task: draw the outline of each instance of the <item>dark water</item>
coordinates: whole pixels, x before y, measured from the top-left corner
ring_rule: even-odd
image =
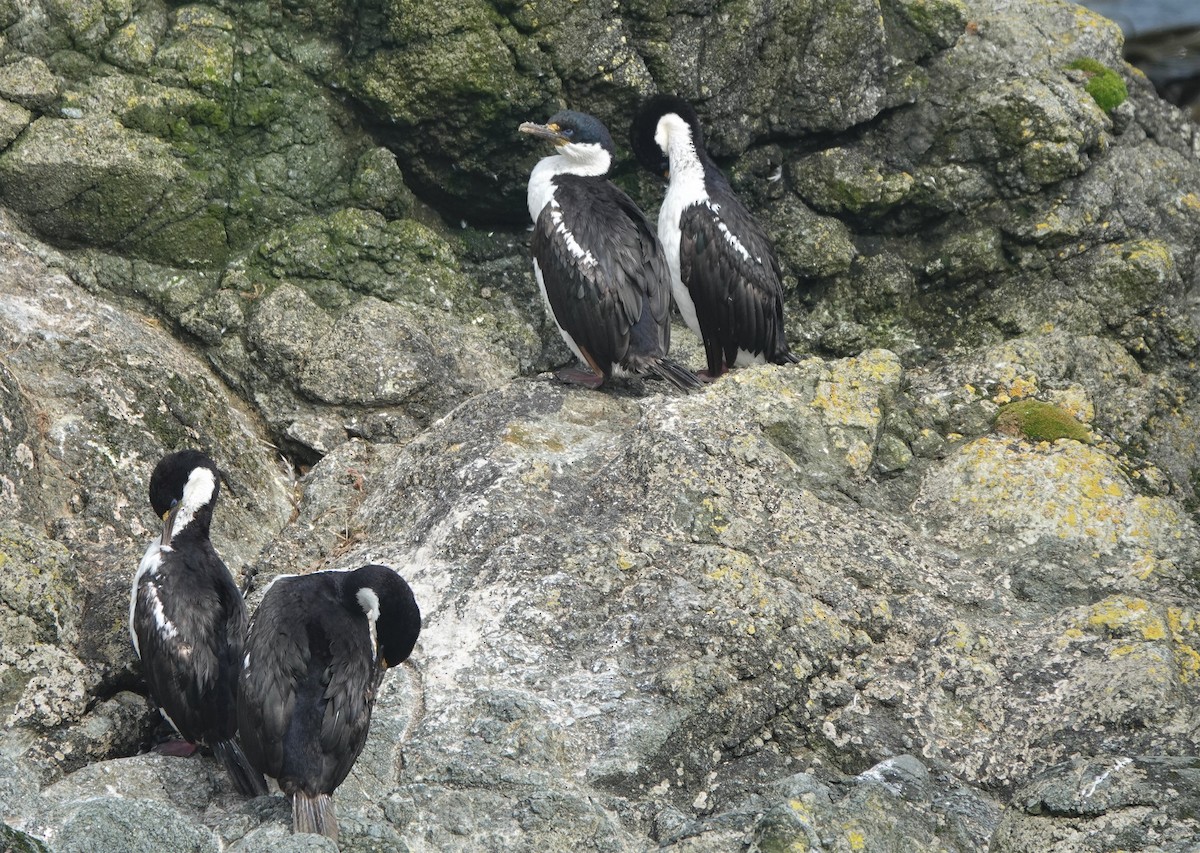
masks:
[[[1081,0],[1082,4],[1118,23],[1126,36],[1125,58],[1144,72],[1163,97],[1191,111],[1194,117],[1200,119],[1200,0]]]

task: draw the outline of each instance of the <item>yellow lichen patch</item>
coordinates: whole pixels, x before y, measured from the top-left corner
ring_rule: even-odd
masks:
[[[1130,643],[1126,643],[1114,647],[1110,649],[1109,654],[1110,658],[1119,658],[1127,656],[1133,653],[1140,648],[1140,644]]]
[[[1073,441],[1033,444],[1003,436],[986,436],[964,444],[941,468],[928,474],[913,508],[946,520],[949,528],[1006,537],[1009,545],[1030,545],[1047,538],[1079,543],[1095,554],[1110,554],[1119,548],[1125,550],[1132,565],[1148,565],[1144,560],[1160,561],[1170,558],[1181,538],[1195,527],[1173,500],[1136,495],[1116,460],[1099,448]]]
[[[864,441],[854,441],[846,452],[846,461],[848,466],[857,473],[861,474],[866,472],[869,468],[873,458],[873,448]]]
[[[716,500],[710,497],[707,497],[701,500],[700,504],[708,517],[708,525],[715,534],[719,535],[727,531],[730,526],[729,522],[726,520],[722,510]]]
[[[804,802],[803,798],[793,798],[789,800],[788,804],[792,811],[803,817],[813,817],[813,812],[809,804]]]
[[[1166,615],[1168,625],[1174,638],[1179,642],[1184,633],[1195,633],[1197,629],[1197,623],[1194,615],[1177,607],[1168,607]]]
[[[881,415],[880,398],[886,390],[898,385],[903,371],[897,355],[885,350],[871,350],[858,357],[840,360],[830,364],[826,376],[818,382],[812,405],[823,411],[832,422],[846,426],[875,428]]]
[[[1132,637],[1149,641],[1164,639],[1167,635],[1167,624],[1160,614],[1151,609],[1151,605],[1143,599],[1126,596],[1111,596],[1089,607],[1085,622],[1086,627],[1096,633],[1101,633],[1115,637]]]
[[[1165,279],[1174,267],[1174,260],[1169,247],[1164,242],[1156,240],[1140,240],[1125,247],[1124,257],[1127,262],[1138,267],[1155,271],[1160,280]]]
[[[1179,668],[1180,678],[1183,683],[1187,684],[1193,682],[1200,673],[1200,654],[1195,647],[1187,644],[1176,644],[1173,648],[1176,663]]]
[[[855,829],[851,829],[847,831],[847,840],[851,851],[862,851],[866,849],[865,837],[863,833]]]
[[[739,584],[743,581],[743,575],[728,565],[722,564],[711,570],[706,573],[708,577],[718,581],[728,581]]]
[[[1078,627],[1070,627],[1057,637],[1054,642],[1055,647],[1059,651],[1065,650],[1068,646],[1085,638],[1087,636],[1082,629]]]
[[[1038,384],[1036,379],[1022,376],[1016,376],[1006,385],[1002,385],[997,391],[993,398],[994,402],[1003,403],[1028,397],[1038,393]]]
[[[1064,389],[1046,391],[1045,395],[1051,402],[1076,420],[1083,424],[1090,424],[1095,418],[1095,408],[1086,390],[1080,384],[1073,384]]]
[[[1200,196],[1193,192],[1188,192],[1180,197],[1178,201],[1180,205],[1194,211],[1200,212]]]
[[[528,424],[514,423],[508,426],[501,437],[504,442],[528,449],[543,449],[558,453],[565,451],[565,446],[560,437],[556,435],[537,432],[535,428]]]
[[[1166,621],[1173,643],[1173,650],[1181,681],[1186,684],[1196,680],[1200,673],[1200,653],[1194,645],[1200,641],[1196,617],[1190,612],[1177,607],[1168,607],[1166,613]]]

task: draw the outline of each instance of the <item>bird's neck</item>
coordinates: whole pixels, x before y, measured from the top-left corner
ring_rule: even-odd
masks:
[[[528,203],[531,219],[536,222],[541,212],[549,202],[553,200],[555,187],[554,178],[565,175],[572,175],[582,177],[602,177],[608,173],[611,163],[611,158],[605,151],[602,156],[588,158],[570,157],[558,154],[544,158],[537,163],[531,173],[527,191]]]
[[[686,136],[673,134],[668,140],[669,176],[670,174],[668,193],[674,202],[681,204],[688,204],[706,200],[708,196],[705,167],[702,155],[698,152],[692,140]]]

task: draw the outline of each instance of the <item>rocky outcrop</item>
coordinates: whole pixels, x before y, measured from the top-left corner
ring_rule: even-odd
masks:
[[[337,796],[342,851],[395,850],[1105,850],[1188,851],[1200,832],[1190,800],[1198,748],[1197,318],[1200,150],[1195,129],[1119,61],[1119,31],[1098,17],[1053,0],[622,4],[211,3],[0,1],[0,715],[0,842],[16,850],[329,850],[328,840],[290,834],[282,798],[240,799],[210,758],[172,759],[145,752],[156,724],[127,639],[128,579],[157,521],[144,503],[148,471],[167,449],[203,447],[226,473],[212,537],[254,604],[275,574],[385,561],[412,582],[426,621],[413,661],[387,676],[364,755]],[[515,124],[567,104],[600,114],[620,140],[635,100],[657,87],[694,99],[732,181],[775,236],[786,271],[789,332],[800,363],[739,370],[691,396],[637,380],[597,393],[560,386],[542,373],[569,357],[545,316],[527,265],[523,181],[536,153],[516,138]],[[1097,104],[1080,57],[1121,72],[1128,100]],[[661,195],[652,181],[622,169],[617,179],[650,209]],[[699,345],[677,328],[674,357],[700,364]]]

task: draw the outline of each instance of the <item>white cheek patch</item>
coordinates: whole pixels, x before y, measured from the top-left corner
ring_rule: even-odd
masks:
[[[597,143],[568,143],[559,147],[562,157],[571,162],[572,167],[566,170],[572,174],[584,176],[597,176],[607,174],[611,166],[612,158],[608,151],[601,145]]]
[[[186,528],[194,518],[196,513],[204,506],[211,502],[216,488],[216,481],[213,472],[205,467],[199,467],[192,471],[184,488],[182,499],[174,523],[174,531],[178,532]]]
[[[370,587],[362,587],[356,594],[356,598],[370,622],[375,622],[379,615],[379,600],[377,595]]]
[[[376,623],[379,615],[379,600],[377,594],[368,587],[362,587],[356,594],[356,598],[367,617],[372,655],[372,663],[376,662],[378,657],[378,644]]]

